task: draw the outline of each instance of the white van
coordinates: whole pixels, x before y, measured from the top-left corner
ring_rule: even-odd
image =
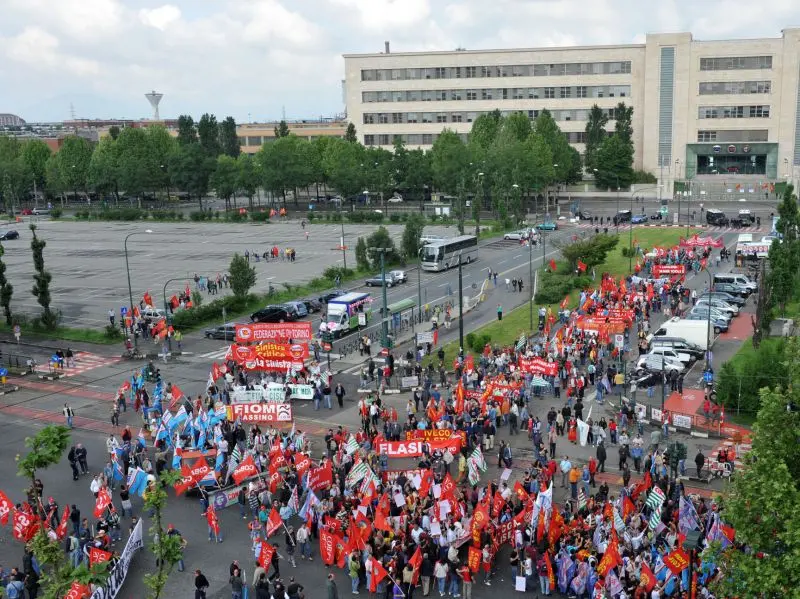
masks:
[[[757,291],[758,287],[757,283],[749,279],[746,275],[737,273],[722,273],[714,275],[714,282],[733,284],[749,289],[753,292]]]
[[[679,338],[698,346],[705,351],[708,347],[708,323],[704,320],[690,320],[674,317],[665,322],[653,333],[647,337],[648,344],[652,342],[654,338],[661,337],[670,337]]]

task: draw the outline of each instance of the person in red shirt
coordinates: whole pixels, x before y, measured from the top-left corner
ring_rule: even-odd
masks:
[[[468,566],[465,562],[457,568],[456,573],[461,577],[463,584],[463,593],[464,599],[471,599],[472,595],[472,590],[473,576]]]

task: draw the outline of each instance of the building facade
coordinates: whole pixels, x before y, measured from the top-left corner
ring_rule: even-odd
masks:
[[[563,48],[405,53],[386,53],[345,55],[345,94],[348,119],[355,124],[360,140],[367,146],[390,146],[398,136],[411,147],[430,147],[445,127],[466,137],[477,116],[497,109],[506,114],[521,111],[533,119],[544,109],[550,110],[571,144],[583,153],[588,112],[595,103],[611,117],[607,129],[614,130],[614,109],[620,101],[633,108],[635,166],[668,180],[712,176],[780,179],[793,176],[800,163],[800,29],[785,29],[780,38],[720,41],[695,41],[689,33],[647,35],[644,44]]]
[[[335,119],[286,121],[289,132],[301,138],[312,141],[320,137],[344,137],[348,125],[347,121]],[[276,141],[275,130],[279,125],[278,121],[269,123],[259,123],[237,124],[237,131],[241,148],[243,153],[253,154],[259,151],[264,144]]]
[[[15,127],[24,126],[26,123],[26,121],[20,117],[14,114],[6,113],[0,113],[0,127]]]

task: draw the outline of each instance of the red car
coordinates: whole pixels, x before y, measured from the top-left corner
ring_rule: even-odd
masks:
[[[21,215],[26,216],[34,215],[33,214],[33,210],[29,208],[28,208],[21,210]]]

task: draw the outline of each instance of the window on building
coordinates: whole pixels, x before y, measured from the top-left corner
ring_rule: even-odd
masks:
[[[563,86],[559,88],[559,98],[565,99],[566,98],[570,98],[571,96],[571,87]]]
[[[388,124],[389,120],[389,116],[388,113],[378,113],[378,122],[381,124]]]
[[[406,113],[392,113],[392,123],[395,124],[401,124],[405,122],[404,118],[405,114]]]
[[[524,76],[528,76],[529,72],[529,67],[526,65],[514,65],[512,68],[512,76],[517,77]]]
[[[471,123],[475,120],[476,120],[478,116],[478,112],[467,112],[466,115],[466,121],[467,123]]]
[[[434,97],[434,91],[432,90],[423,90],[422,93],[421,98],[422,96],[422,101],[426,102],[433,101]]]
[[[406,78],[410,80],[415,80],[420,78],[420,69],[416,68],[410,68],[406,69]]]
[[[697,142],[704,143],[717,141],[717,131],[699,130],[697,136]]]
[[[747,56],[745,57],[712,57],[700,59],[700,71],[706,71],[746,70],[767,69],[772,69],[772,56]]]
[[[481,92],[481,99],[484,100],[492,100],[493,98],[493,94],[494,90],[490,88],[486,89],[482,89]]]
[[[382,91],[378,92],[378,96],[377,101],[380,102],[388,102],[392,100],[392,97],[389,91]],[[398,95],[398,99],[394,101],[401,101],[400,97],[404,96],[404,92],[394,92]]]
[[[509,99],[509,89],[507,88],[502,88],[502,99],[505,100]]]
[[[362,103],[368,103],[375,102],[377,99],[377,92],[362,92]]]
[[[422,113],[421,120],[422,123],[433,123],[434,121],[434,114],[432,113]]]
[[[770,115],[770,106],[762,105],[749,106],[749,118],[768,118]]]
[[[467,90],[466,93],[466,100],[477,100],[477,90]]]
[[[364,113],[363,118],[363,123],[366,124],[374,124],[374,114],[372,113]]]
[[[419,117],[418,113],[409,112],[407,115],[407,122],[410,123],[417,123],[419,119]]]
[[[605,88],[599,86],[594,88],[595,93],[594,96],[595,97],[599,98],[603,98],[605,94]]]
[[[364,145],[367,146],[373,146],[375,143],[375,135],[371,134],[365,134],[364,137]]]
[[[448,122],[448,118],[446,113],[437,113],[436,118],[436,122],[439,123],[446,123]]]
[[[389,134],[380,134],[378,137],[378,144],[382,146],[385,146],[390,145],[390,138]]]
[[[431,134],[422,134],[422,138],[421,143],[423,145],[432,145],[434,140],[433,139],[433,135]]]
[[[412,91],[408,91],[408,101],[421,101],[421,91],[419,90],[410,90]]]
[[[461,123],[463,120],[463,113],[459,113],[455,112],[451,114],[451,122],[456,123]],[[447,121],[442,121],[445,122]]]
[[[391,100],[394,102],[401,102],[406,100],[407,92],[403,91],[393,91],[392,94]]]
[[[434,73],[434,78],[437,79],[442,79],[447,78],[446,68],[444,67],[436,67]]]
[[[579,98],[586,98],[587,96],[587,87],[585,86],[577,86],[576,89],[576,97]]]
[[[547,99],[554,99],[555,97],[555,88],[551,87],[545,87],[544,90],[544,98]]]
[[[476,78],[477,74],[477,67],[473,66],[469,66],[465,68],[466,72],[465,74],[466,78]]]
[[[361,71],[361,77],[362,81],[372,81],[376,80],[376,73],[374,69],[365,69]]]

